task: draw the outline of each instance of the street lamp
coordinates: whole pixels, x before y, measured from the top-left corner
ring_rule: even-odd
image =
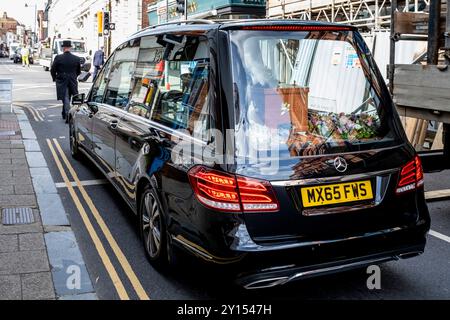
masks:
[[[37,5],[35,2],[34,6],[35,12],[34,11],[35,16],[34,21],[34,37],[32,37],[32,45],[33,47],[36,42],[37,36]],[[29,3],[25,3],[25,7],[28,8],[31,6],[27,4]]]

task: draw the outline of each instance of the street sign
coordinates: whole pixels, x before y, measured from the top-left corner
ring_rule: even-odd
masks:
[[[110,23],[109,26],[109,30],[115,30],[116,26],[116,24],[114,23]]]

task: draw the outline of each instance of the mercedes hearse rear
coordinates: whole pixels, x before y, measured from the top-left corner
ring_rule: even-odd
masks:
[[[233,161],[218,169],[198,164],[189,171],[189,178],[197,200],[213,221],[222,221],[222,234],[211,237],[224,242],[223,246],[211,245],[210,248],[227,247],[229,252],[216,252],[217,256],[238,257],[238,282],[247,288],[271,287],[295,280],[420,255],[424,250],[430,219],[424,196],[424,178],[421,161],[405,136],[400,120],[383,79],[368,48],[355,28],[341,25],[303,22],[265,20],[259,21],[227,23],[219,27],[218,40],[221,59],[222,105],[226,128],[233,130],[232,147],[225,147],[233,152]]]

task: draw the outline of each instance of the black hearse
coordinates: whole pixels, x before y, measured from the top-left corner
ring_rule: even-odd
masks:
[[[248,289],[271,287],[299,279],[417,256],[424,251],[430,219],[424,196],[422,162],[407,140],[398,115],[382,77],[368,48],[356,28],[344,25],[290,20],[253,20],[218,22],[194,20],[157,26],[143,30],[118,47],[97,77],[89,94],[74,97],[70,118],[71,152],[76,158],[81,152],[101,169],[139,218],[142,236],[147,255],[152,264],[162,267],[174,262],[177,250],[181,249],[207,262],[235,271],[237,282]]]

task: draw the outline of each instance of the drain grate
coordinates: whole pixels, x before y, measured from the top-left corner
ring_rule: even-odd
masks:
[[[33,224],[35,221],[34,215],[32,209],[30,208],[24,207],[26,208],[7,208],[2,210],[2,224],[5,225],[16,225]]]

